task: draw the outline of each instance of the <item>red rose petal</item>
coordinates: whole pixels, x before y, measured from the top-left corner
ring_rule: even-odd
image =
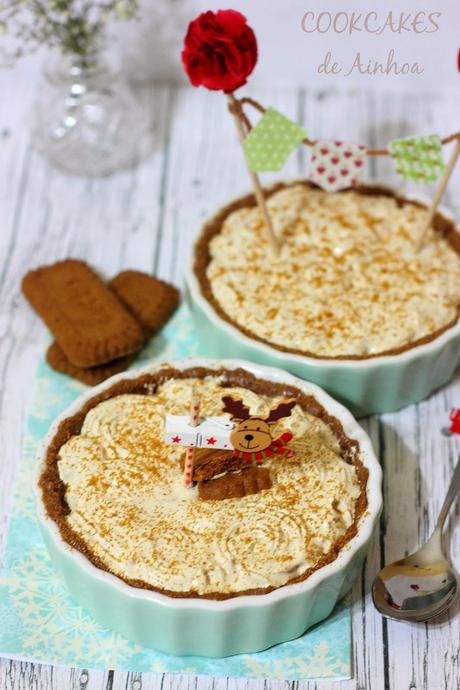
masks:
[[[245,84],[249,75],[253,70],[257,61],[257,42],[253,31],[247,24],[246,18],[240,13],[234,10],[220,10],[215,13],[211,11],[204,12],[189,24],[184,41],[184,48],[182,52],[182,61],[184,69],[193,85],[197,87],[202,85],[211,90],[221,90],[229,93]]]

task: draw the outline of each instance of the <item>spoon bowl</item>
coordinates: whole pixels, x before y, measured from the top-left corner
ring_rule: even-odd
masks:
[[[446,560],[422,566],[417,560],[411,561],[421,552],[417,552],[405,559],[398,561],[383,569],[375,579],[372,588],[373,603],[383,616],[397,620],[420,622],[426,621],[438,615],[447,609],[455,597],[457,590],[457,579]]]
[[[441,541],[442,529],[450,507],[460,488],[460,461],[458,461],[433,534],[423,547],[414,553],[383,568],[378,574],[373,582],[372,591],[373,602],[377,609],[383,616],[400,621],[413,622],[424,622],[444,612],[453,602],[458,588],[457,577],[444,555]]]

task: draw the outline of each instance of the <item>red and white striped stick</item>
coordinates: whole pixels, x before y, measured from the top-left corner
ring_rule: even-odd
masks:
[[[187,448],[184,465],[183,478],[183,483],[186,488],[192,487],[192,481],[194,462],[195,446],[191,446]],[[199,414],[200,408],[200,400],[198,395],[192,390],[192,395],[189,425],[193,427],[198,426],[200,418]]]

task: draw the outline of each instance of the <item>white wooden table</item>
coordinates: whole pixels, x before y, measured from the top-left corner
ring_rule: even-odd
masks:
[[[144,269],[181,285],[184,258],[202,219],[228,198],[248,189],[248,181],[233,127],[221,96],[190,88],[154,87],[147,94],[153,115],[156,146],[152,156],[136,169],[104,179],[70,178],[52,169],[30,146],[27,119],[33,93],[29,71],[22,68],[15,73],[0,73],[0,420],[0,552],[3,546],[14,480],[21,455],[22,434],[37,359],[42,343],[43,327],[20,294],[20,278],[30,267],[68,256],[85,258],[109,276],[124,267]],[[353,591],[354,678],[340,683],[299,683],[300,689],[325,688],[389,690],[452,690],[460,687],[460,621],[458,600],[448,615],[428,626],[397,624],[383,620],[374,610],[368,593],[372,579],[382,564],[416,547],[427,535],[444,494],[460,442],[442,437],[438,426],[429,426],[433,413],[447,416],[451,407],[460,405],[460,380],[426,402],[398,413],[364,421],[385,469],[385,510],[361,577]],[[252,95],[306,124],[312,136],[339,137],[372,145],[385,144],[391,137],[436,131],[444,135],[459,128],[460,98],[439,94],[424,98],[382,93],[284,91],[256,92]],[[60,668],[0,660],[0,689],[125,690],[211,688],[234,690],[287,687],[287,682],[231,680]],[[372,159],[366,172],[369,178],[399,183],[389,159]],[[307,175],[307,152],[298,150],[282,173],[286,176]],[[457,506],[451,517],[452,558],[460,566],[460,535]],[[447,201],[460,216],[459,172],[451,182]]]

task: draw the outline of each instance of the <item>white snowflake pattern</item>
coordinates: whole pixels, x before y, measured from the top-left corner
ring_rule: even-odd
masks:
[[[36,393],[31,415],[33,419],[44,422],[50,421],[50,409],[55,407],[61,404],[65,398],[59,388],[57,388],[54,380],[43,375],[42,375],[36,379]]]
[[[151,672],[160,673],[176,672],[186,674],[195,674],[199,673],[198,667],[188,666],[180,667],[180,657],[167,657],[161,658],[157,657],[149,664],[147,670]],[[173,663],[179,661],[179,665]],[[155,655],[156,653],[152,651],[151,653]]]
[[[338,677],[346,678],[350,676],[350,669],[349,664],[338,658],[330,649],[327,641],[323,640],[315,646],[312,654],[307,657],[303,654],[289,658],[276,658],[262,661],[255,656],[244,656],[244,665],[248,671],[246,675],[256,677],[271,677],[290,680],[299,679]]]
[[[65,387],[70,391],[76,395],[79,395],[87,390],[87,386],[84,384],[70,377],[66,377],[65,383]]]
[[[120,634],[103,628],[71,600],[65,585],[55,571],[43,543],[37,539],[35,527],[17,549],[10,553],[10,563],[14,553],[17,557],[7,572],[0,574],[0,585],[6,597],[0,591],[0,606],[5,600],[7,605],[0,609],[0,622],[2,631],[17,639],[18,649],[12,650],[44,661],[100,668],[136,669],[140,671],[173,672],[196,674],[211,673],[213,668],[218,669],[214,660],[202,659],[198,661],[168,656],[136,645]],[[84,385],[65,377],[54,374],[42,361],[36,381],[34,401],[27,432],[24,438],[23,459],[19,471],[13,513],[14,518],[26,519],[20,525],[33,523],[35,515],[32,481],[37,442],[55,415],[86,389]],[[275,649],[260,655],[246,655],[218,665],[224,675],[248,677],[262,676],[289,679],[315,677],[348,676],[349,665],[330,649],[326,641],[315,645],[313,654],[298,646],[280,653]],[[155,356],[163,361],[199,354],[200,347],[196,339],[192,319],[186,307],[182,307],[161,334],[152,340],[135,364],[139,366]]]
[[[32,485],[33,477],[33,463],[23,460],[19,468],[16,480],[15,497],[12,510],[11,515],[15,517],[27,518],[33,520],[35,517],[35,504]]]
[[[127,659],[144,649],[132,643],[119,633],[105,629],[95,621],[80,607],[71,601],[64,584],[56,574],[43,546],[34,548],[27,555],[13,564],[10,577],[2,578],[0,582],[8,591],[16,613],[23,625],[25,632],[22,638],[23,648],[36,658],[47,660],[61,660],[65,658],[67,663],[71,663],[87,665],[93,663],[100,667],[113,668],[123,667]]]
[[[184,306],[182,306],[172,320],[161,334],[152,339],[143,351],[139,360],[135,364],[146,364],[151,358],[160,357],[163,361],[172,360],[185,357],[192,357],[198,355],[200,346],[196,339],[195,331],[192,319],[189,310]]]
[[[39,439],[37,436],[30,431],[27,431],[24,436],[23,440],[22,449],[22,454],[25,461],[35,460],[35,456]]]

